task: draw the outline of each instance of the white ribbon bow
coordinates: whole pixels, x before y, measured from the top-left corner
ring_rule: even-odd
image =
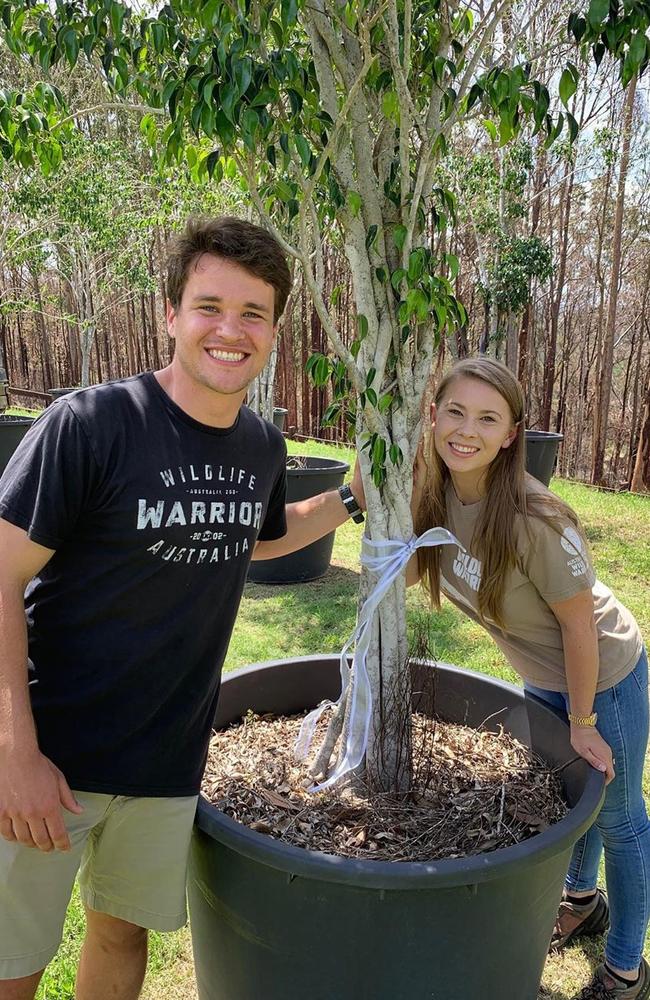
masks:
[[[404,570],[414,552],[421,547],[455,544],[464,549],[460,542],[446,529],[438,527],[427,530],[420,537],[413,536],[406,542],[392,540],[375,542],[364,536],[362,543],[361,562],[377,579],[374,587],[360,610],[355,631],[343,647],[340,658],[341,694],[337,702],[326,700],[304,718],[294,749],[296,756],[302,760],[306,757],[312,742],[317,722],[325,710],[337,707],[344,698],[353,677],[354,679],[350,696],[348,735],[345,750],[332,774],[322,783],[311,786],[309,792],[320,792],[332,786],[361,763],[366,753],[372,709],[372,695],[366,667],[366,657],[370,640],[370,626],[374,612],[397,576]],[[347,653],[355,646],[352,668],[348,664]]]

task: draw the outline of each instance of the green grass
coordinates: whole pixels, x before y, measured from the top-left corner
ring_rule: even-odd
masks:
[[[27,409],[19,407],[8,407],[6,411],[5,410],[6,415],[15,416],[35,417],[40,414],[41,410],[35,409]]]
[[[338,652],[354,628],[359,569],[358,554],[362,528],[350,521],[337,531],[331,568],[323,579],[306,584],[276,586],[247,584],[225,665],[226,670],[266,659],[320,652]],[[634,613],[646,638],[650,637],[650,499],[626,494],[602,493],[581,485],[555,480],[552,488],[578,512],[590,541],[598,575]],[[436,657],[515,682],[516,677],[488,635],[447,603],[431,625]],[[151,935],[152,956],[143,995],[144,1000],[192,1000],[196,998],[188,928],[173,935]],[[567,1000],[585,983],[594,964],[600,960],[599,945],[589,944],[548,960],[544,980],[550,1000]],[[82,921],[76,896],[67,919],[65,944],[47,974],[39,1000],[70,1000]],[[339,457],[353,464],[352,451],[312,442],[288,442],[289,453]],[[419,587],[410,589],[408,596],[408,617],[411,627],[428,609]],[[650,791],[650,762],[646,768],[646,792]],[[650,939],[646,947],[646,957],[650,958]]]

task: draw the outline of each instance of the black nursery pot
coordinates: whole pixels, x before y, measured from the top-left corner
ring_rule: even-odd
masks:
[[[50,388],[47,390],[48,394],[51,398],[54,401],[66,395],[76,391],[80,387],[78,386],[74,387],[62,387]]]
[[[288,414],[288,409],[281,407],[274,407],[273,412],[273,423],[279,430],[284,431],[286,418]]]
[[[563,766],[562,777],[571,811],[558,823],[524,843],[472,858],[426,863],[375,862],[340,858],[289,846],[242,826],[200,798],[190,860],[189,887],[190,920],[200,1000],[445,1000],[535,1000],[573,844],[589,828],[603,801],[604,778],[573,753],[566,724],[547,706],[513,686],[450,665],[416,665],[413,690],[418,690],[418,671],[437,670],[436,711],[443,719],[496,730],[499,724],[553,765]],[[297,713],[339,693],[338,656],[314,656],[253,666],[224,677],[215,727],[219,729],[240,718],[250,708],[259,713]]]
[[[298,551],[275,559],[251,562],[248,573],[248,580],[256,583],[275,584],[285,584],[308,581],[321,577],[329,567],[336,532],[332,532]],[[300,457],[301,468],[287,468],[287,502],[291,503],[314,496],[342,485],[344,477],[349,468],[349,464],[339,460],[316,457]]]
[[[0,477],[14,452],[33,423],[35,418],[15,416],[3,414],[0,418]]]
[[[526,429],[525,433],[526,455],[526,471],[548,487],[553,473],[560,443],[563,439],[563,435],[557,433]]]

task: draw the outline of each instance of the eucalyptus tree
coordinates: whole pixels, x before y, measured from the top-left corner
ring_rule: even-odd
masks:
[[[77,330],[80,353],[80,385],[89,385],[91,353],[98,328],[117,300],[156,287],[146,260],[151,227],[147,215],[147,202],[153,206],[151,194],[141,177],[132,152],[117,140],[91,141],[78,131],[66,142],[66,154],[56,174],[47,178],[31,173],[13,191],[10,200],[13,209],[22,215],[22,228],[31,234],[28,242],[20,241],[7,260],[29,265],[31,271],[54,276],[65,290],[58,307],[60,317]],[[29,303],[17,302],[15,308],[30,308]],[[30,307],[42,311],[42,305],[35,302]]]
[[[164,113],[167,122],[162,135],[169,160],[182,160],[187,143],[206,136],[214,146],[199,164],[216,181],[234,160],[260,217],[299,264],[334,353],[309,359],[315,382],[333,381],[336,397],[330,416],[345,408],[355,427],[368,504],[367,534],[375,545],[391,541],[401,556],[412,549],[411,485],[422,422],[421,405],[439,338],[466,316],[447,275],[455,275],[457,260],[445,251],[441,236],[456,213],[456,197],[435,179],[455,127],[479,111],[496,122],[497,141],[504,146],[516,135],[524,118],[551,143],[573,121],[570,111],[552,118],[548,90],[534,78],[534,67],[524,51],[514,59],[503,43],[505,20],[515,8],[514,0],[491,0],[486,5],[448,0],[268,0],[173,0],[145,16],[119,0],[70,0],[52,5],[16,0],[0,3],[8,42],[48,69],[55,61],[97,57],[118,99],[142,102]],[[404,574],[390,584],[372,621],[367,659],[372,717],[366,759],[367,777],[379,787],[397,790],[408,786],[410,759]],[[647,8],[645,0],[621,12],[606,0],[592,0],[585,18],[575,14],[570,25],[576,37],[610,49],[618,45],[626,61],[631,25],[635,32]],[[323,241],[334,230],[351,268],[356,312],[356,337],[345,343],[324,290]],[[356,656],[351,679],[342,668],[346,698],[337,705],[324,750],[315,770],[326,775],[341,727],[344,734],[335,775],[356,762],[364,737],[351,749],[350,710],[364,685],[362,659]],[[519,9],[519,23],[539,14],[545,0],[533,10]],[[647,62],[634,33],[630,50]],[[371,589],[366,575],[361,593]]]

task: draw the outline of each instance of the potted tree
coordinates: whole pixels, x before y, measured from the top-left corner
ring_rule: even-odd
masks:
[[[470,128],[479,111],[504,146],[527,119],[552,142],[567,123],[572,137],[578,128],[569,110],[553,118],[549,113],[550,96],[512,40],[519,40],[514,5],[494,3],[479,21],[468,6],[392,0],[280,0],[247,6],[220,0],[198,5],[174,0],[144,19],[119,0],[86,0],[82,14],[71,4],[20,22],[12,41],[48,63],[65,55],[72,66],[80,54],[99,53],[109,82],[122,97],[128,90],[171,119],[164,133],[168,157],[181,157],[192,134],[209,138],[215,148],[200,160],[205,174],[218,182],[234,160],[259,214],[300,267],[336,358],[322,355],[312,363],[315,382],[334,380],[340,407],[348,390],[354,399],[357,441],[368,506],[368,540],[372,550],[407,552],[413,533],[410,501],[413,467],[421,430],[421,403],[440,337],[466,316],[451,287],[459,261],[445,249],[444,231],[455,210],[455,197],[438,183],[438,168],[453,129],[462,121]],[[398,752],[399,736],[409,730],[410,712],[404,577],[397,573],[368,625],[365,667],[357,656],[351,669],[343,662],[344,691],[333,720],[332,738],[363,687],[370,723],[353,759],[364,761],[366,780],[381,789],[402,793],[409,784],[408,756]],[[571,14],[573,36],[622,56],[624,81],[648,62],[647,47],[628,42],[648,25],[641,10],[623,11],[592,1],[587,18]],[[323,239],[335,228],[352,273],[358,335],[349,347],[343,342],[324,292]],[[321,962],[329,996],[338,995],[338,956],[325,919],[319,937],[309,936],[309,963]],[[441,995],[430,966],[436,938],[415,950],[427,996]],[[218,908],[222,923],[253,939],[257,929],[222,896]],[[385,940],[367,950],[357,978],[361,996],[385,952]],[[546,891],[545,933],[549,939],[563,874],[559,864]],[[505,976],[514,958],[506,936],[492,955],[494,967]],[[566,106],[577,86],[578,71],[572,64],[562,73],[559,92]],[[360,910],[350,932],[374,934],[376,910]],[[236,880],[243,894],[254,884],[257,905],[262,906],[256,874],[242,867]],[[323,767],[338,753],[337,773],[351,756],[330,737]],[[533,1000],[534,966],[521,990],[507,994],[515,1000]],[[32,5],[27,0],[0,4],[10,21]],[[219,902],[206,872],[198,872],[198,892]],[[257,976],[253,992],[246,984],[235,995],[242,1000],[271,988]],[[230,835],[215,825],[209,834],[218,853]],[[304,914],[319,905],[319,892],[295,902]],[[273,970],[273,939],[257,939]],[[212,947],[210,934],[197,934],[197,952]],[[452,921],[454,941],[465,934],[463,920]],[[364,571],[362,596],[373,591],[373,579]],[[488,854],[479,864],[489,883],[491,860]],[[517,916],[524,923],[532,911],[517,902]],[[302,884],[292,866],[280,878]],[[193,892],[192,923],[201,920]],[[396,931],[397,916],[386,918],[386,929]],[[271,911],[268,918],[280,926],[284,915]],[[282,980],[282,996],[291,994],[292,983]],[[326,866],[334,872],[343,867],[333,858]],[[402,937],[406,966],[412,958]],[[441,932],[438,941],[444,948],[450,939]],[[371,884],[388,895],[379,878]],[[568,838],[580,836],[580,822]],[[350,895],[363,889],[363,877]]]
[[[429,862],[380,862],[343,858],[294,847],[235,822],[202,798],[198,809],[188,888],[197,981],[201,1000],[242,1000],[261,995],[267,1000],[306,995],[316,1000],[357,1000],[358,996],[381,1000],[467,1000],[468,996],[489,1000],[535,1000],[573,843],[590,824],[602,801],[605,779],[572,752],[566,726],[549,708],[513,686],[450,665],[415,664],[412,686],[429,694],[419,711],[433,711],[432,689],[424,676],[434,668],[437,675],[435,710],[443,719],[496,729],[500,725],[560,769],[571,811],[559,822],[526,842],[475,857]],[[285,714],[313,707],[324,698],[335,698],[340,681],[338,656],[315,656],[252,666],[225,676],[215,726],[238,722],[246,712]]]

